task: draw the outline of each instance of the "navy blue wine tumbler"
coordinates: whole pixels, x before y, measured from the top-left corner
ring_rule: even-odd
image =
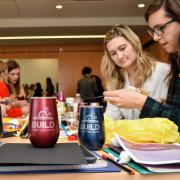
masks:
[[[79,124],[78,137],[80,144],[84,146],[90,150],[94,151],[99,150],[101,149],[105,141],[104,122],[103,111],[103,107],[101,106],[85,106],[80,108],[80,120]]]

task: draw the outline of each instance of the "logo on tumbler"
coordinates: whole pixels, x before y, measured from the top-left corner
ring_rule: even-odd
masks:
[[[38,113],[38,117],[51,117],[51,112],[41,111]]]
[[[80,129],[83,131],[88,131],[90,133],[99,133],[100,127],[99,123],[97,119],[97,117],[94,113],[90,113],[89,115],[88,113],[82,121],[82,123]]]
[[[40,111],[38,114],[38,116],[36,116],[33,118],[32,125],[33,130],[38,130],[42,129],[40,130],[46,129],[53,130],[53,129],[55,126],[53,118],[51,112],[44,111]]]

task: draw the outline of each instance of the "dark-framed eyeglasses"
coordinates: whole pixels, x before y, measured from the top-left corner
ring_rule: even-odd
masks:
[[[152,29],[151,28],[147,30],[148,34],[153,37],[154,37],[154,33],[156,33],[156,35],[161,36],[164,34],[164,31],[168,24],[169,24],[175,21],[175,19],[171,19],[171,20],[165,23],[166,24],[159,25]]]

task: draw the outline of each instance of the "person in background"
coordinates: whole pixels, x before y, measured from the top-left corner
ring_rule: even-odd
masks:
[[[25,99],[26,95],[23,87],[20,82],[20,68],[19,64],[15,61],[14,60],[10,60],[7,62],[8,68],[8,84],[10,95],[17,99]]]
[[[34,93],[35,98],[36,97],[42,97],[43,95],[43,90],[40,82],[37,82],[36,85]]]
[[[7,85],[7,64],[4,62],[0,60],[0,96],[1,100],[3,98],[5,98],[9,96],[9,93]]]
[[[24,91],[25,91],[26,98],[28,101],[29,93],[29,85],[27,84],[23,84]]]
[[[30,84],[29,87],[29,98],[34,96],[35,86],[35,84]]]
[[[102,84],[102,81],[100,77],[96,75],[91,75],[91,78],[94,78],[96,82],[97,90],[96,94],[95,95],[96,97],[100,97],[98,98],[96,98],[96,102],[97,102],[101,105],[106,106],[106,104],[103,99],[103,96],[104,88]]]
[[[157,41],[161,45],[170,56],[170,72],[168,76],[169,88],[167,98],[165,104],[160,102],[155,99],[148,96],[143,95],[137,92],[127,91],[123,90],[115,91],[108,91],[104,93],[105,100],[114,104],[122,108],[136,108],[141,111],[140,118],[149,117],[163,117],[168,118],[172,121],[178,125],[180,132],[180,0],[154,0],[149,6],[145,14],[146,19],[150,28],[149,31],[150,34],[156,42]]]
[[[97,91],[97,88],[95,79],[91,78],[91,74],[92,70],[90,67],[84,67],[82,70],[82,72],[83,78],[80,79],[77,84],[77,93],[79,93],[83,101],[88,103],[93,102],[94,102]]]
[[[8,62],[7,60],[8,73],[8,82],[7,84],[10,96],[9,97],[9,102],[10,102],[12,107],[7,111],[7,116],[12,117],[18,117],[23,115],[27,115],[29,112],[29,104],[26,100],[26,95],[23,87],[20,83],[20,68],[19,64],[15,61],[13,60],[9,60]]]
[[[7,116],[6,111],[6,110],[10,108],[8,104],[7,103],[7,97],[9,97],[9,93],[7,85],[6,86],[7,80],[7,64],[5,62],[1,61],[0,62],[0,98],[1,114],[3,116]]]
[[[54,86],[50,77],[47,77],[46,80],[46,96],[53,96],[55,94],[54,90]]]
[[[105,51],[104,56],[102,60],[101,67],[101,71],[106,81],[107,85],[108,92],[105,92],[105,98],[108,102],[107,107],[105,113],[112,118],[116,120],[123,119],[139,119],[140,110],[136,107],[130,108],[131,104],[125,108],[117,106],[119,105],[113,102],[114,101],[109,101],[109,94],[113,97],[113,92],[119,92],[118,89],[122,89],[125,93],[129,89],[130,92],[137,91],[146,94],[155,99],[160,101],[167,96],[168,87],[166,77],[169,72],[170,65],[156,61],[156,59],[149,54],[144,52],[139,38],[128,26],[122,25],[117,25],[113,27],[106,33],[104,41],[104,47]]]

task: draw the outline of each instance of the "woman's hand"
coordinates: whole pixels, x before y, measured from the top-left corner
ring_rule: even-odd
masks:
[[[7,104],[1,104],[1,114],[3,117],[7,117],[7,112],[12,106],[9,104],[5,105]]]
[[[2,104],[1,105],[1,113],[2,117],[6,117],[7,116],[6,111],[7,107],[6,109],[6,105]]]
[[[110,102],[112,104],[117,106],[121,108],[135,108],[141,110],[147,98],[148,97],[144,95],[132,90],[126,89],[120,89],[122,90],[106,91],[104,93],[104,100]]]
[[[16,100],[15,104],[18,108],[19,107],[29,106],[29,103],[25,100]]]

